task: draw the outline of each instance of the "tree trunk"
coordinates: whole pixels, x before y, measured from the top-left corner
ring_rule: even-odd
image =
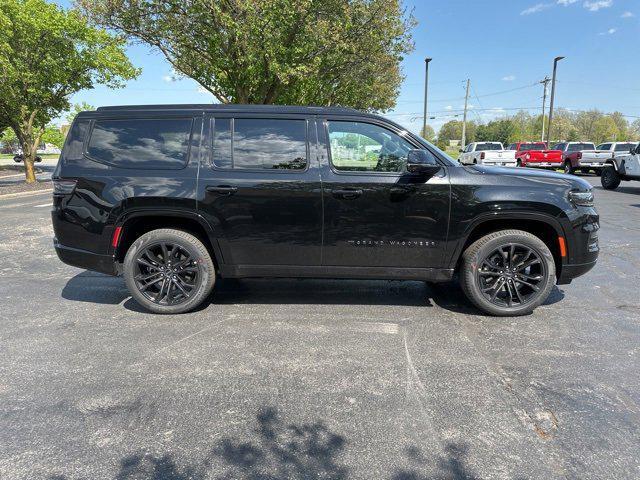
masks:
[[[35,158],[31,154],[23,154],[23,160],[25,168],[26,183],[30,184],[36,182],[34,163]],[[24,153],[24,149],[23,152]]]

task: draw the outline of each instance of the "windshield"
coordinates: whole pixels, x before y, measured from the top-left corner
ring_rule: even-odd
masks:
[[[534,144],[521,144],[520,147],[520,151],[544,150],[545,150],[547,146],[543,143],[536,143]]]
[[[478,143],[476,147],[476,151],[480,151],[499,150],[503,150],[502,144],[498,143]]]
[[[635,148],[636,144],[632,143],[620,143],[615,145],[615,152],[628,152],[633,148]]]
[[[587,150],[595,150],[595,145],[592,143],[575,143],[569,145],[567,150],[571,152]]]

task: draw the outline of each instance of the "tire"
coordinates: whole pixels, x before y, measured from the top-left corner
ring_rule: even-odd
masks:
[[[519,158],[517,161],[517,167],[522,167],[522,162]]]
[[[468,247],[463,254],[459,275],[462,289],[469,300],[483,312],[497,316],[516,316],[529,314],[547,299],[556,281],[556,272],[554,258],[548,247],[541,239],[530,233],[518,230],[502,230],[484,236]],[[504,248],[508,256],[512,254],[512,263],[497,255],[504,264],[498,265],[494,262],[495,256],[500,248]],[[489,298],[495,290],[499,291],[494,301]],[[536,263],[526,266],[535,259]],[[528,251],[532,252],[530,256],[526,256]],[[492,286],[498,286],[502,282],[500,289]],[[518,270],[524,264],[525,268]]]
[[[16,155],[13,157],[13,161],[16,163],[20,163],[24,161],[23,160],[22,156],[18,155]]]
[[[42,162],[42,158],[38,156],[36,156],[34,160],[35,164],[36,163]]]
[[[571,165],[572,164],[568,161],[565,161],[564,165],[563,166],[563,170],[565,174],[570,174],[568,175],[574,174],[575,170]]]
[[[602,170],[600,178],[602,187],[607,190],[614,190],[621,184],[621,179],[619,174],[613,166],[607,166]]]
[[[124,278],[128,289],[134,299],[143,307],[151,312],[163,314],[178,314],[188,312],[198,307],[210,294],[215,282],[215,266],[207,248],[198,238],[184,231],[172,229],[159,229],[148,232],[136,239],[127,252],[124,262]]]

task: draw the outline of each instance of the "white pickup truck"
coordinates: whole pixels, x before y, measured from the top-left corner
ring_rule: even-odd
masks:
[[[470,144],[465,149],[460,150],[461,154],[459,158],[459,162],[465,165],[478,164],[490,166],[505,166],[516,167],[516,150],[505,150],[503,144],[499,142],[475,142]]]
[[[639,143],[637,142],[624,141],[626,142],[609,142],[601,144],[596,147],[597,150],[608,151],[612,153],[614,158],[616,159],[628,156],[631,150],[635,150]]]
[[[592,169],[598,175],[605,165],[606,161],[614,158],[614,153],[606,150],[597,150],[594,144],[590,142],[563,142],[555,145],[552,149],[562,151],[564,173],[571,174],[579,170],[585,173]]]

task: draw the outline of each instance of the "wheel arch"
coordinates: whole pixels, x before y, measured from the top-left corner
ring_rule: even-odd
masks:
[[[476,240],[495,231],[510,229],[523,230],[540,238],[549,248],[555,261],[556,273],[558,278],[562,269],[563,258],[560,250],[559,237],[566,239],[566,235],[559,221],[550,215],[526,212],[511,212],[503,214],[495,214],[483,215],[470,224],[458,243],[450,260],[450,267],[458,270],[463,252]]]
[[[153,211],[145,210],[134,210],[124,213],[116,220],[114,228],[121,228],[121,233],[118,239],[117,246],[112,246],[112,254],[116,263],[122,263],[127,252],[132,243],[142,235],[152,230],[163,228],[172,228],[186,231],[196,236],[207,248],[217,269],[222,261],[221,253],[213,229],[206,219],[194,212],[188,212],[177,210],[162,210],[154,209]]]

